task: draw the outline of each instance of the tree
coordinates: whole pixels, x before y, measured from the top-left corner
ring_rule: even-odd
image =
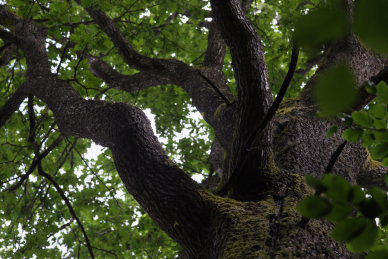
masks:
[[[175,256],[177,247],[160,251],[170,240],[142,214],[144,210],[160,228],[179,244],[181,258],[359,258],[360,254],[352,254],[343,243],[335,241],[330,234],[334,226],[323,219],[307,219],[298,212],[296,204],[304,215],[319,218],[333,213],[335,207],[319,195],[329,189],[334,185],[309,178],[309,182],[316,190],[313,200],[299,201],[315,192],[305,182],[305,174],[321,178],[328,172],[343,176],[351,183],[366,187],[379,186],[384,188],[385,167],[371,158],[365,145],[375,158],[387,163],[386,83],[388,79],[386,32],[381,29],[386,3],[377,0],[364,9],[365,1],[358,1],[355,11],[353,0],[332,1],[327,5],[318,5],[316,1],[282,1],[278,2],[245,0],[211,1],[211,8],[203,1],[60,1],[10,1],[0,6],[1,68],[3,103],[0,113],[2,146],[1,222],[3,229],[0,238],[4,244],[0,251],[5,256],[51,258],[60,256],[89,258],[158,258]],[[89,161],[84,154],[90,145],[87,138],[107,148],[97,161]],[[151,108],[156,117],[158,131],[165,139],[164,146],[159,143],[144,112],[138,107]],[[198,125],[189,116],[189,102],[202,114],[204,122]],[[185,123],[194,133],[180,140],[173,139],[174,131],[181,131]],[[121,183],[132,196],[122,199],[114,195]],[[207,177],[202,184],[195,183],[189,176],[199,171]],[[212,139],[210,157],[206,158],[210,143],[197,135],[208,131]],[[158,245],[153,248],[139,242],[142,235]],[[364,227],[351,238],[359,237]],[[299,43],[304,51],[299,54]],[[134,205],[133,197],[141,207]],[[180,158],[173,163],[171,157]],[[301,13],[309,13],[299,19]]]

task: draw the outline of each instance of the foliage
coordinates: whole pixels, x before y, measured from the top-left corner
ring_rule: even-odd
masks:
[[[138,72],[126,65],[108,37],[94,24],[83,8],[74,1],[62,0],[9,0],[4,2],[22,17],[35,20],[48,30],[47,48],[53,72],[69,82],[86,99],[99,99],[126,102],[150,110],[155,115],[156,131],[169,154],[187,172],[207,176],[210,172],[208,157],[213,131],[199,116],[194,116],[190,98],[182,89],[171,84],[131,93],[111,89],[92,73],[86,60],[79,58],[78,53],[82,51],[101,57],[120,72],[130,75]],[[38,99],[33,99],[33,111],[25,103],[0,131],[0,227],[0,258],[26,258],[88,257],[81,231],[62,199],[51,183],[35,172],[17,190],[9,191],[20,179],[33,163],[35,149],[44,150],[60,136],[51,111]],[[42,162],[46,171],[53,175],[74,207],[92,241],[98,258],[175,258],[180,247],[163,233],[125,190],[114,167],[109,150],[103,150],[98,157],[89,157],[90,147],[96,147],[87,140],[66,137]],[[253,3],[249,15],[260,33],[267,51],[266,56],[274,96],[287,70],[293,32],[305,50],[300,56],[300,68],[295,75],[287,97],[297,96],[314,71],[314,57],[352,29],[341,9],[321,6],[320,1],[282,1],[260,0]],[[139,0],[85,1],[83,6],[96,4],[111,17],[118,20],[117,25],[138,51],[149,56],[168,59],[173,57],[199,68],[203,61],[208,30],[205,24],[211,20],[208,1],[196,0],[181,1],[155,0],[149,1]],[[308,178],[310,185],[315,188],[317,194],[301,203],[300,210],[305,216],[313,218],[323,217],[338,224],[332,235],[337,240],[347,242],[351,251],[367,250],[375,244],[376,249],[384,245],[385,229],[379,229],[379,237],[374,219],[378,217],[383,228],[387,223],[386,194],[378,189],[364,191],[337,176],[329,175],[321,181]],[[364,146],[369,148],[374,158],[388,164],[387,122],[388,86],[381,83],[368,88],[378,98],[365,109],[354,113],[350,116],[342,115],[349,127],[343,134],[348,141],[362,140]],[[323,116],[335,116],[347,111],[356,101],[354,78],[343,65],[326,72],[316,94]],[[358,1],[354,30],[364,43],[382,53],[387,53],[386,6],[385,0]],[[0,81],[4,87],[0,89],[1,106],[23,81],[26,61],[17,54],[9,65],[0,68]],[[233,75],[230,55],[226,55],[224,69],[232,87],[236,87]],[[27,117],[34,113],[36,124],[34,131],[36,143],[28,141],[31,131],[31,122]],[[381,258],[388,252],[379,250],[369,258]],[[334,90],[338,93],[335,103],[329,98]],[[331,1],[336,8],[339,2]],[[185,137],[176,137],[183,132]],[[351,213],[358,211],[356,217]]]
[[[320,180],[307,176],[307,182],[315,191],[315,195],[308,197],[299,203],[298,210],[307,218],[324,218],[336,224],[331,235],[336,240],[345,242],[349,250],[353,252],[371,251],[367,258],[386,258],[388,251],[384,243],[388,221],[388,198],[386,192],[376,187],[369,190],[364,190],[358,185],[352,186],[347,180],[337,175],[328,174]],[[377,97],[362,110],[354,111],[350,116],[347,112],[352,109],[357,102],[357,95],[355,79],[350,70],[343,64],[339,64],[324,72],[318,80],[316,94],[316,98],[320,107],[320,116],[341,118],[346,129],[342,135],[347,141],[354,142],[361,141],[363,146],[368,148],[373,158],[388,166],[388,117],[387,113],[388,95],[388,85],[383,81],[363,86],[369,93]],[[382,29],[386,14],[383,10],[388,2],[379,0],[367,1],[356,1],[354,28],[346,24],[347,19],[345,15],[341,15],[340,1],[328,1],[331,3],[309,13],[301,19],[297,25],[297,35],[306,51],[316,51],[335,41],[341,40],[346,34],[352,31],[358,35],[365,45],[382,54],[387,53],[388,40],[386,31]],[[328,133],[330,137],[340,128],[334,126]],[[341,24],[337,28],[336,24]]]

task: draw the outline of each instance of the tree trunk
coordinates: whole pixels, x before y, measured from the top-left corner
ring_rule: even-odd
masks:
[[[1,111],[9,117],[16,102],[20,103],[28,93],[42,99],[54,113],[61,132],[70,135],[88,138],[111,149],[117,169],[126,188],[161,227],[166,232],[182,246],[182,258],[192,259],[309,258],[358,258],[362,256],[350,253],[345,246],[332,240],[330,236],[332,225],[322,220],[306,220],[296,210],[297,203],[313,191],[304,183],[304,175],[322,177],[333,153],[343,141],[340,132],[329,138],[326,131],[333,125],[341,125],[338,121],[321,120],[315,116],[316,108],[312,101],[315,78],[310,81],[301,97],[284,102],[273,119],[261,128],[263,119],[268,113],[273,102],[260,38],[246,16],[238,0],[219,1],[211,0],[214,18],[209,35],[209,47],[205,56],[206,67],[197,70],[179,61],[149,58],[138,53],[104,13],[92,6],[84,9],[110,38],[127,64],[141,71],[133,76],[123,76],[99,59],[86,53],[82,54],[88,58],[93,72],[113,87],[126,91],[133,91],[164,83],[172,83],[180,86],[190,94],[194,104],[211,126],[215,129],[216,139],[212,153],[212,165],[222,179],[218,191],[210,191],[192,181],[184,172],[170,161],[152,131],[148,120],[140,109],[126,104],[92,100],[83,100],[69,83],[61,80],[51,72],[45,45],[46,32],[34,23],[17,17],[4,7],[0,7],[1,23],[7,26],[12,23],[16,34],[1,30],[0,36],[12,42],[24,51],[27,62],[27,82],[20,93],[17,102],[13,100]],[[333,63],[344,62],[350,64],[356,75],[360,85],[381,71],[386,64],[384,60],[373,55],[363,48],[353,37],[330,50],[317,75]],[[358,144],[347,144],[332,171],[343,176],[353,183],[370,186],[370,179],[377,180],[387,170],[383,168],[371,168],[368,152]],[[230,91],[221,70],[226,43],[232,52],[234,70],[239,89],[237,101]],[[256,142],[250,140],[257,135],[262,137]],[[252,1],[243,1],[245,9]]]

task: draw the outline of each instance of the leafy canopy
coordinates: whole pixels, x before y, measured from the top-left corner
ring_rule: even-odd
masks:
[[[208,176],[211,172],[208,157],[213,132],[204,121],[193,115],[194,110],[186,93],[176,86],[161,86],[134,93],[127,93],[110,88],[93,75],[86,60],[79,58],[77,54],[81,50],[101,57],[120,72],[131,75],[137,72],[126,65],[109,39],[92,21],[83,8],[73,1],[57,0],[26,1],[22,0],[3,1],[19,16],[36,21],[48,29],[48,39],[46,45],[53,71],[66,80],[85,98],[127,102],[151,111],[155,116],[156,130],[170,156],[187,172]],[[0,227],[0,258],[25,258],[88,257],[81,231],[53,184],[34,173],[16,190],[8,192],[30,168],[34,160],[34,146],[28,140],[32,133],[39,147],[44,150],[52,145],[60,136],[51,111],[38,99],[31,98],[32,108],[25,102],[0,131]],[[124,189],[117,174],[109,150],[102,150],[98,157],[89,158],[91,144],[88,140],[66,137],[42,161],[43,166],[55,179],[71,202],[90,237],[96,254],[103,258],[173,258],[178,254],[179,247],[159,229]],[[178,59],[194,66],[201,66],[206,48],[208,30],[206,24],[211,20],[209,2],[199,0],[181,1],[83,0],[84,7],[96,4],[111,17],[117,19],[119,28],[140,53],[153,57]],[[318,5],[321,1],[262,1],[254,1],[249,14],[263,39],[273,92],[277,92],[286,71],[290,50],[289,40],[295,29],[297,37],[305,51],[300,57],[300,64],[306,66],[295,75],[288,97],[297,96],[315,69],[308,69],[308,62],[329,44],[345,35],[349,30],[349,25],[341,10]],[[337,176],[328,175],[321,181],[308,179],[318,194],[301,202],[300,211],[307,217],[324,217],[338,223],[333,233],[334,238],[348,243],[349,249],[356,252],[368,249],[381,237],[386,237],[384,228],[377,229],[373,219],[379,216],[382,227],[386,226],[387,195],[378,189],[369,190],[369,197],[358,186],[352,186]],[[343,136],[350,141],[362,140],[364,145],[369,148],[374,158],[388,163],[387,113],[388,95],[387,85],[383,83],[369,87],[378,98],[364,110],[354,112],[348,120],[350,125]],[[347,110],[356,100],[353,75],[343,65],[326,72],[316,94],[323,116],[335,116]],[[366,45],[382,53],[388,53],[386,22],[386,0],[359,0],[357,5],[354,30]],[[0,105],[4,104],[8,98],[23,82],[25,61],[18,52],[9,65],[0,68],[1,93]],[[231,86],[235,88],[230,56],[226,55],[224,69]],[[328,97],[338,89],[339,96],[332,106]],[[27,117],[33,114],[36,122],[35,132],[31,133],[31,122]],[[385,258],[387,251],[378,251],[369,258]],[[354,208],[360,212],[352,218]],[[186,133],[184,137],[176,137],[182,132]]]

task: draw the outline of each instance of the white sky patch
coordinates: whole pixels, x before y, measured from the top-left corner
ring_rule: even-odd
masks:
[[[208,0],[204,1],[207,2],[205,6],[203,7],[202,8],[202,9],[207,11],[211,11],[211,8],[210,1],[206,1]]]
[[[151,109],[148,109],[148,108],[144,110],[143,111],[148,118],[151,124],[151,126],[153,130],[154,134],[156,134],[155,116],[156,115],[152,114]],[[174,52],[173,54],[175,54]]]
[[[179,15],[180,21],[180,22],[184,24],[188,22],[189,18],[187,16],[179,14],[181,15]]]
[[[139,18],[149,17],[151,13],[150,12],[148,8],[146,8],[144,12],[139,15]]]
[[[201,174],[193,174],[191,178],[195,181],[199,183],[200,183],[204,180],[204,176]]]
[[[103,146],[96,144],[93,141],[91,145],[91,146],[84,155],[84,158],[88,160],[97,160],[98,156],[103,153],[104,148]]]

